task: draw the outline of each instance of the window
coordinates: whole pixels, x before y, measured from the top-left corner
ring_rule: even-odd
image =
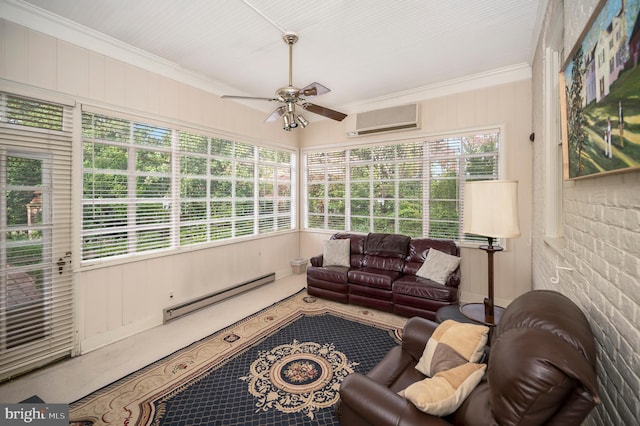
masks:
[[[307,158],[307,190],[308,198],[307,211],[308,227],[326,229],[345,229],[346,205],[348,201],[346,194],[347,169],[346,160],[346,151],[334,151],[309,154]]]
[[[295,155],[289,151],[218,138],[212,136],[88,112],[83,112],[83,248],[82,259],[86,260],[165,250],[196,244],[293,229],[295,225],[292,197],[294,192]]]
[[[492,129],[473,134],[455,135],[425,140],[417,140],[328,151],[305,152],[305,228],[336,231],[401,233],[406,235],[456,239],[462,241],[476,241],[475,237],[463,234],[460,227],[464,180],[498,179],[500,130]]]
[[[0,97],[0,108],[3,112],[0,116],[2,122],[14,125],[57,131],[69,130],[64,128],[64,123],[65,109],[62,105],[5,94]]]

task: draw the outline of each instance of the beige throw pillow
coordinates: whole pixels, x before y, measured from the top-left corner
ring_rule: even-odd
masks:
[[[480,382],[486,369],[486,364],[466,363],[455,368],[437,373],[434,377],[425,379],[414,383],[399,393],[410,401],[420,410],[426,413],[436,416],[445,416],[450,414],[457,410],[464,401]]]
[[[452,320],[446,320],[435,329],[425,347],[424,351],[415,368],[427,377],[432,377],[439,372],[447,370],[469,362],[475,363],[481,359],[488,338],[489,327],[477,324],[463,323]]]
[[[447,254],[433,248],[428,251],[426,259],[423,264],[416,273],[417,276],[434,281],[437,283],[444,285],[452,272],[456,270],[460,262],[460,257]]]
[[[335,240],[330,240],[324,241],[323,260],[323,266],[343,266],[350,267],[350,239],[337,239]]]

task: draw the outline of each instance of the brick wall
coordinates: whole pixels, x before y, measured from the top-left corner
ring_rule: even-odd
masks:
[[[640,171],[563,183],[564,247],[557,248],[545,242],[545,175],[548,171],[545,161],[545,150],[550,142],[536,139],[534,149],[534,200],[532,249],[533,287],[537,289],[553,289],[565,294],[580,306],[589,319],[596,338],[599,386],[602,402],[586,421],[587,425],[637,425],[640,418],[640,295]],[[537,135],[543,135],[545,130],[544,77],[543,55],[551,17],[564,7],[564,50],[569,53],[597,5],[598,0],[566,1],[549,3],[533,67],[533,125]],[[574,268],[573,271],[559,271],[559,283],[555,284],[549,279],[556,276],[556,265]]]
[[[596,338],[598,350],[598,373],[602,402],[593,418],[593,424],[636,424],[640,415],[640,357],[640,330],[638,326],[640,314],[640,174],[636,172],[606,178],[585,180],[565,188],[565,235],[566,245],[564,256],[566,262],[576,268],[575,272],[566,273],[565,282],[561,281],[560,286],[569,285],[589,318]]]

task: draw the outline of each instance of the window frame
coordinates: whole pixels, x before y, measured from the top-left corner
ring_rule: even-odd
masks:
[[[348,152],[352,150],[365,147],[398,146],[415,142],[427,145],[436,141],[450,139],[497,134],[498,151],[491,151],[496,158],[492,176],[466,176],[463,161],[475,155],[461,152],[454,156],[458,164],[457,174],[454,178],[457,182],[458,199],[454,200],[443,200],[456,202],[458,206],[457,233],[453,239],[463,246],[474,247],[486,241],[485,237],[470,236],[462,233],[462,226],[464,191],[464,180],[484,180],[482,178],[503,179],[506,172],[507,133],[504,125],[490,125],[481,127],[426,134],[417,137],[388,139],[384,141],[372,142],[363,141],[350,144],[345,148],[328,145],[306,148],[301,151],[301,185],[302,189],[300,200],[302,219],[301,230],[309,232],[349,232],[362,233],[373,232],[373,212],[369,213],[370,219],[369,230],[353,229],[352,224],[353,215],[348,207],[353,201],[348,188],[345,194],[345,224],[344,229],[331,228],[325,216],[324,228],[312,226],[320,222],[310,220],[309,201],[318,197],[309,197],[313,193],[309,188],[309,156],[332,152],[345,152],[345,171],[346,187],[349,188],[353,180],[350,175],[352,160]],[[430,173],[428,166],[435,159],[426,154],[429,150],[425,148],[422,155],[423,166],[421,179],[422,183],[422,194],[428,194],[433,177],[427,177]],[[429,212],[431,199],[421,196],[422,206],[422,237],[426,237],[430,234],[429,223],[430,219]],[[374,231],[400,233],[398,222],[401,217],[395,215],[395,227],[393,231]],[[403,179],[396,176],[394,181],[396,186],[396,196],[399,182]],[[325,189],[325,202],[329,201],[326,188]],[[370,176],[369,180],[370,186],[375,183]],[[401,163],[403,159],[396,159],[396,164]],[[325,183],[329,182],[328,176],[325,176]],[[450,238],[448,237],[429,237],[433,238]]]
[[[130,135],[125,138],[127,142],[101,140],[82,131],[82,147],[88,144],[121,147],[127,151],[126,169],[117,172],[126,177],[127,193],[124,199],[128,212],[120,224],[128,244],[117,253],[93,256],[86,254],[85,240],[93,234],[98,238],[109,231],[106,222],[95,229],[86,229],[85,207],[121,200],[108,199],[102,202],[97,196],[87,197],[83,186],[81,198],[81,266],[101,265],[107,262],[121,263],[151,256],[166,255],[172,252],[205,248],[295,231],[297,227],[295,202],[296,198],[297,150],[290,148],[251,141],[207,130],[135,116],[88,107],[83,110],[83,118],[93,115],[128,122]],[[212,183],[223,180],[214,175],[211,163],[225,156],[213,150],[220,141],[229,143],[233,147],[242,146],[248,150],[249,158],[236,158],[234,150],[228,159],[233,166],[232,174],[226,181],[231,182],[231,191],[226,199],[232,206],[236,205],[236,183],[247,180],[236,175],[236,163],[241,162],[251,169],[251,195],[247,199],[253,206],[250,229],[240,235],[234,231],[238,223],[247,220],[247,216],[237,216],[233,207],[229,217],[217,218],[212,214],[212,204],[216,199],[211,191]],[[141,171],[133,153],[143,151],[167,156],[168,170],[160,172],[150,171]],[[150,200],[151,204],[165,202],[167,211],[166,219],[157,223],[140,224],[141,213],[135,211],[137,206]],[[139,143],[132,137],[137,125],[150,126],[152,133],[163,129],[168,132],[168,145],[158,147],[151,144]],[[168,182],[162,186],[169,191],[146,198],[135,192],[137,176],[155,179],[167,178]],[[155,240],[158,245],[146,250],[137,243],[135,234],[140,231],[154,231],[166,233]],[[200,136],[206,140],[206,152],[191,152],[185,149],[181,135]],[[273,178],[271,184],[273,194],[260,194],[260,188],[265,181],[260,179],[259,170],[265,165],[274,169]],[[204,216],[191,220],[183,215],[183,203],[199,203]],[[93,179],[100,171],[85,164],[85,153],[82,149],[81,173],[83,181]],[[214,234],[213,227],[225,221],[232,234]],[[183,170],[183,165],[194,160],[195,170]],[[261,152],[271,153],[272,161],[260,159]],[[258,225],[266,221],[273,225],[266,230]],[[186,227],[201,227],[190,235]],[[154,222],[153,214],[148,215],[149,221]],[[202,183],[196,180],[206,181],[204,193]],[[282,174],[289,176],[288,180],[281,178]],[[203,159],[206,169],[202,171]],[[197,186],[189,187],[190,182]]]

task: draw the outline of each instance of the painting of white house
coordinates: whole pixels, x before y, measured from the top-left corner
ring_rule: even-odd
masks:
[[[607,0],[600,3],[585,31],[563,66],[561,78],[564,82],[561,86],[563,103],[565,110],[563,140],[565,151],[565,179],[571,179],[632,170],[640,167],[640,69],[638,65],[640,53],[640,0]]]

